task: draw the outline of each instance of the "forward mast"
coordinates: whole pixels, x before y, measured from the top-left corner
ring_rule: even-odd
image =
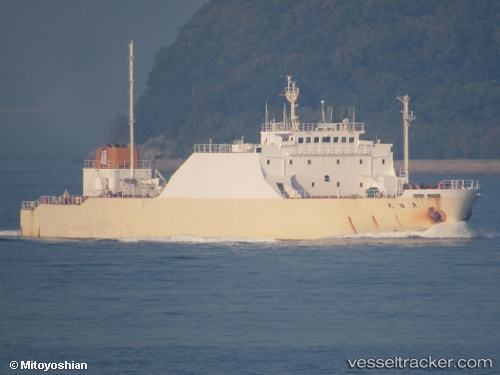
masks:
[[[409,183],[409,128],[410,122],[414,120],[415,118],[413,114],[413,111],[409,111],[409,102],[410,98],[407,94],[403,97],[398,97],[396,98],[402,102],[404,107],[402,112],[403,116],[404,140],[404,168],[401,176],[404,183]]]
[[[134,161],[135,163],[134,156],[134,123],[133,100],[133,62],[134,58],[133,53],[133,42],[131,39],[129,46],[129,117],[130,139],[130,177],[134,179]]]

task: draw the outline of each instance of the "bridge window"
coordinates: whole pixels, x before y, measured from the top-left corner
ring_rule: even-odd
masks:
[[[330,143],[331,139],[330,136],[324,136],[326,137],[322,137],[322,142],[325,143]]]
[[[306,143],[311,143],[311,137],[306,137]]]
[[[347,142],[347,138],[346,137],[342,137],[341,140],[342,143],[346,143]]]
[[[301,144],[302,144],[304,140],[303,137],[299,137],[298,139],[298,143]]]
[[[349,143],[354,143],[354,137],[349,137]]]
[[[318,143],[319,141],[319,137],[314,137],[314,143]]]
[[[333,138],[333,142],[336,143],[340,142],[339,141],[339,137],[337,136]]]

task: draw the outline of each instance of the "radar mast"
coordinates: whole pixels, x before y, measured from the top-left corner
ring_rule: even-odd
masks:
[[[291,122],[291,131],[299,131],[299,120],[296,114],[295,109],[299,105],[295,103],[299,95],[299,89],[296,85],[296,82],[291,81],[292,76],[287,76],[287,80],[288,84],[285,90],[284,95],[290,104],[291,112],[290,116]]]

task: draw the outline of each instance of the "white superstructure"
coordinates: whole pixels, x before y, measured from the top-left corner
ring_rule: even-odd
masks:
[[[161,197],[195,197],[199,198],[220,197],[261,198],[330,198],[363,197],[367,195],[382,197],[392,197],[402,194],[403,183],[407,182],[407,173],[402,177],[396,176],[393,165],[392,145],[360,139],[364,131],[364,123],[355,122],[353,109],[340,122],[300,123],[296,111],[299,89],[289,76],[284,95],[290,103],[290,118],[284,117],[282,121],[269,121],[268,115],[262,127],[260,144],[256,145],[236,141],[232,144],[213,144],[195,145],[194,153],[171,179]]]
[[[405,146],[405,169],[398,175],[394,171],[392,145],[362,139],[365,124],[356,122],[354,108],[340,109],[335,112],[331,106],[325,114],[324,101],[321,102],[321,123],[300,123],[296,110],[299,93],[298,85],[289,77],[283,94],[289,102],[290,116],[284,112],[282,121],[270,120],[266,111],[259,144],[248,144],[242,139],[229,144],[195,144],[194,152],[166,183],[158,172],[153,175],[149,162],[139,160],[137,149],[133,145],[133,111],[130,115],[131,139],[129,148],[112,145],[97,150],[95,160],[86,161],[83,176],[83,196],[73,196],[66,193],[59,197],[42,197],[34,202],[23,202],[21,213],[21,233],[26,236],[82,238],[150,237],[184,236],[295,239],[317,239],[341,234],[422,230],[442,221],[456,222],[469,219],[473,205],[479,194],[479,182],[464,180],[445,180],[435,186],[414,186],[408,183],[408,125],[415,118],[408,108],[409,97],[397,98],[403,102],[403,119]],[[132,68],[133,55],[131,42],[129,62]],[[131,69],[130,90],[133,82]]]

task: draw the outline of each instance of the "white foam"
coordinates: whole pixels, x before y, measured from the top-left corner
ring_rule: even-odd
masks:
[[[480,228],[472,228],[468,222],[459,222],[457,223],[441,223],[434,225],[423,231],[388,232],[352,234],[335,236],[331,237],[333,239],[362,239],[366,238],[383,239],[397,238],[456,239],[487,238],[495,238],[500,234],[489,233]],[[260,239],[248,238],[226,237],[210,237],[188,236],[172,236],[168,237],[145,237],[117,238],[111,239],[121,242],[127,242],[131,243],[138,242],[181,243],[225,243],[229,244],[234,243],[274,243],[282,241],[274,239]],[[0,230],[0,237],[21,237],[20,230]],[[68,241],[69,239],[58,239],[64,241]],[[73,241],[80,241],[77,239],[71,239]]]
[[[0,230],[0,237],[19,237],[20,235],[20,230]]]
[[[423,238],[430,239],[434,238],[439,239],[468,239],[480,237],[484,237],[493,238],[495,235],[487,233],[482,230],[476,230],[470,227],[470,225],[466,222],[459,222],[457,223],[440,223],[432,226],[425,230],[421,231],[386,232],[345,235],[336,236],[332,238],[378,238],[382,239],[397,238]]]
[[[114,239],[120,242],[149,242],[172,243],[238,243],[270,243],[275,242],[278,240],[270,239],[239,238],[235,237],[210,237],[188,236],[173,236],[169,237],[142,237],[120,238]]]
[[[441,223],[430,227],[426,230],[421,233],[421,237],[426,238],[461,238],[468,239],[473,238],[477,236],[468,225],[466,222],[459,222],[457,223]]]
[[[434,225],[423,231],[386,232],[376,233],[366,233],[342,235],[331,237],[333,239],[362,239],[367,238],[380,239],[403,238],[450,239],[455,239],[459,238],[468,239],[478,237],[490,237],[492,236],[478,230],[474,230],[465,222],[457,223],[442,223]],[[274,243],[282,241],[274,239],[259,239],[247,238],[225,237],[214,237],[182,236],[173,236],[169,237],[148,237],[118,238],[114,239],[120,242],[148,242],[181,243],[225,243],[229,244],[234,243]]]

